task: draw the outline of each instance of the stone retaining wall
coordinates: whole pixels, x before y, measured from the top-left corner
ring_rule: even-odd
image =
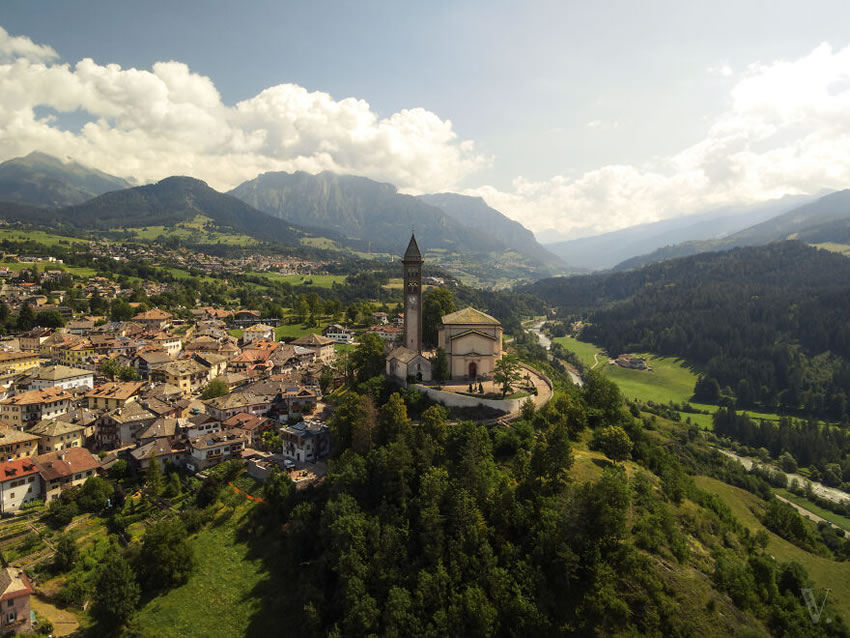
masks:
[[[419,385],[411,384],[411,387],[425,394],[434,401],[441,403],[448,407],[460,407],[458,408],[470,407],[474,408],[482,405],[503,411],[507,413],[511,413],[519,410],[522,403],[527,398],[502,400],[492,399],[486,399],[438,390],[434,388]]]

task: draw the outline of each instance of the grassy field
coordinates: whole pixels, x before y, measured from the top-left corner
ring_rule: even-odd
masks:
[[[773,533],[768,531],[770,539],[766,550],[779,562],[797,561],[804,566],[810,578],[818,589],[831,588],[830,600],[843,618],[850,619],[850,571],[845,563],[840,563],[808,553]],[[731,509],[738,520],[753,532],[765,529],[752,510],[758,507],[758,497],[739,488],[728,485],[712,478],[698,476],[693,478],[699,487],[707,491],[718,495]],[[820,590],[818,597],[824,595]]]
[[[815,247],[845,255],[846,256],[850,256],[850,245],[837,243],[827,242],[828,243],[813,244]]]
[[[387,290],[401,290],[403,286],[403,278],[390,278],[387,284],[383,285],[383,288]]]
[[[634,353],[638,356],[644,357],[652,370],[640,370],[623,368],[616,365],[609,365],[607,357],[599,347],[567,337],[560,337],[552,340],[575,354],[589,367],[593,366],[595,353],[600,363],[595,368],[616,382],[626,398],[665,404],[672,402],[681,404],[688,403],[698,410],[709,412],[711,414],[695,414],[681,413],[683,419],[688,417],[701,428],[708,429],[712,426],[711,416],[718,406],[690,401],[698,373],[681,359],[657,356],[645,353]],[[747,411],[748,416],[755,419],[776,421],[780,418],[778,414]]]
[[[34,269],[38,272],[43,272],[47,270],[62,270],[78,277],[90,277],[96,275],[96,270],[88,267],[72,266],[48,262],[40,262],[34,263],[1,261],[0,266],[7,267],[12,272],[16,273],[26,269]]]
[[[139,228],[118,229],[130,231],[136,239],[141,240],[152,241],[161,236],[169,238],[173,237],[185,241],[202,244],[220,244],[240,246],[250,246],[259,243],[256,239],[243,234],[233,233],[224,233],[216,231],[209,231],[205,229],[205,224],[214,220],[203,215],[198,215],[190,221],[180,223],[173,227],[169,226],[150,226]]]
[[[336,242],[330,239],[323,237],[305,237],[300,240],[301,245],[330,250],[342,250],[342,247]]]
[[[36,230],[29,230],[25,231],[6,229],[0,229],[0,240],[21,241],[34,241],[49,246],[53,246],[61,244],[87,244],[89,240],[58,235]]]
[[[346,277],[342,275],[285,275],[273,272],[249,272],[244,274],[267,278],[270,281],[281,283],[288,283],[293,286],[309,285],[321,288],[326,288],[330,289],[334,283],[343,284]]]
[[[558,337],[553,339],[553,342],[559,344],[569,351],[575,353],[584,364],[589,367],[593,367],[595,362],[594,355],[599,355],[598,359],[602,362],[598,365],[604,365],[607,361],[607,357],[600,354],[603,350],[589,343],[582,342],[570,337]]]
[[[323,328],[331,323],[331,319],[321,319],[318,327],[308,327],[304,324],[284,324],[275,328],[275,337],[277,341],[283,338],[298,338],[311,333],[321,334]]]
[[[267,575],[262,558],[251,555],[249,546],[237,537],[238,530],[253,506],[246,502],[240,505],[230,519],[219,524],[214,523],[200,532],[191,540],[197,564],[186,585],[172,590],[147,602],[137,615],[138,626],[141,634],[153,638],[180,638],[187,636],[227,637],[249,635],[249,626],[262,605],[262,598],[256,590]]]

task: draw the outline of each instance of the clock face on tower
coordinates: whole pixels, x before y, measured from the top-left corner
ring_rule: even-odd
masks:
[[[417,296],[415,295],[409,295],[408,297],[408,301],[409,305],[414,306],[416,305],[417,300]]]

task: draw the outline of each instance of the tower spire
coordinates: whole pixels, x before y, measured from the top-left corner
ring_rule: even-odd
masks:
[[[411,236],[410,241],[404,255],[404,260],[406,261],[415,260],[422,261],[422,256],[420,250],[416,241],[415,234],[412,233]]]

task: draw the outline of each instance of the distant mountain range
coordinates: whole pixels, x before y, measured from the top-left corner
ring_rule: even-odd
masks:
[[[472,197],[451,193],[441,193],[418,196],[421,200],[440,209],[459,223],[487,234],[495,240],[520,253],[552,265],[563,267],[565,261],[548,250],[537,241],[533,233],[522,225],[489,206],[482,197]]]
[[[686,242],[661,248],[650,253],[626,260],[616,266],[614,270],[625,270],[668,259],[713,251],[726,250],[737,247],[762,245],[786,239],[796,239],[811,244],[833,243],[838,244],[850,244],[850,189],[829,194],[772,217],[764,221],[719,239]]]
[[[746,207],[728,207],[702,213],[664,220],[589,237],[546,244],[545,247],[575,267],[590,270],[610,269],[631,258],[647,255],[657,250],[690,241],[719,239],[769,219],[790,209],[813,200],[817,196],[790,196]]]
[[[36,152],[0,164],[0,218],[28,223],[98,230],[178,224],[203,215],[218,225],[262,240],[297,246],[305,237],[328,239],[327,246],[363,252],[399,253],[414,228],[421,247],[437,262],[471,271],[482,281],[488,278],[486,264],[503,266],[520,278],[611,268],[623,270],[662,260],[740,246],[759,245],[790,238],[814,244],[825,243],[850,244],[850,191],[841,191],[818,198],[807,196],[788,197],[747,207],[729,208],[638,226],[607,234],[541,246],[530,231],[486,204],[483,199],[447,193],[418,196],[400,194],[393,185],[361,177],[325,173],[265,173],[224,194],[191,177],[171,177],[150,185],[132,188],[127,181],[81,165]]]
[[[435,258],[476,264],[497,263],[519,268],[518,272],[544,275],[567,271],[562,261],[539,245],[530,231],[488,206],[482,199],[446,193],[421,197],[399,194],[395,186],[361,177],[321,173],[267,173],[240,185],[225,195],[190,177],[171,177],[154,184],[132,188],[126,181],[72,162],[63,162],[41,152],[0,164],[0,217],[7,220],[101,231],[152,226],[172,226],[202,215],[213,220],[216,224],[260,239],[294,246],[307,236],[331,240],[328,245],[357,251],[399,253],[414,228],[420,245]],[[479,276],[487,272],[478,268]]]
[[[295,224],[331,229],[351,239],[367,242],[373,251],[395,252],[406,242],[414,228],[420,245],[425,249],[477,254],[491,253],[513,249],[537,265],[555,265],[563,268],[563,263],[537,243],[530,231],[491,208],[481,199],[452,194],[444,194],[416,197],[398,193],[395,186],[366,178],[323,172],[317,175],[301,172],[269,172],[243,183],[229,193],[263,212]]]
[[[48,208],[57,208],[82,203],[106,192],[129,188],[131,184],[125,180],[82,165],[74,161],[64,162],[52,156],[37,151],[26,156],[0,163],[0,200],[33,205]]]

